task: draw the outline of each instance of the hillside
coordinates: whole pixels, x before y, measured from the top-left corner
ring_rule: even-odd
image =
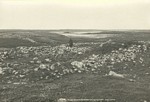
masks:
[[[41,31],[25,30],[0,30],[0,47],[4,47],[11,48],[19,46],[36,46],[49,45],[53,45],[53,46],[58,44],[65,43],[69,40],[69,38],[65,36],[55,33],[51,33],[50,31]]]
[[[7,47],[8,43],[4,43],[6,48],[2,47],[0,49],[0,98],[1,102],[56,102],[60,98],[91,98],[95,99],[99,98],[116,99],[117,102],[150,102],[150,90],[149,86],[150,78],[150,40],[149,42],[150,35],[146,34],[136,34],[136,31],[133,35],[119,34],[110,37],[95,39],[97,40],[90,40],[86,38],[73,38],[74,43],[74,47],[68,47],[68,38],[62,35],[58,35],[53,32],[52,35],[43,31],[32,31],[33,35],[31,33],[26,35],[24,30],[24,36],[31,36],[32,40],[36,41],[41,43],[41,39],[46,42],[46,45],[19,45],[11,47]],[[53,44],[45,40],[48,36],[58,44]],[[11,41],[15,44],[16,38],[10,38],[15,40]],[[26,44],[22,41],[19,41],[22,43],[22,44]]]

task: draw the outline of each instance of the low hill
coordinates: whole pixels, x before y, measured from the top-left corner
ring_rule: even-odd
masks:
[[[30,31],[26,30],[1,30],[0,33],[0,47],[10,47],[25,46],[37,46],[48,45],[53,46],[61,43],[65,43],[70,39],[67,37],[56,33],[52,33],[48,31],[36,31],[28,30]]]

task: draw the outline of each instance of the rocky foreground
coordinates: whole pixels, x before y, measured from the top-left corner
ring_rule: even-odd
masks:
[[[54,47],[48,46],[28,47],[22,46],[14,48],[1,48],[0,51],[0,79],[1,83],[24,84],[26,84],[32,82],[37,82],[41,80],[49,80],[53,81],[57,79],[62,78],[63,76],[72,74],[77,73],[88,73],[99,74],[105,76],[109,75],[109,72],[112,71],[115,73],[118,73],[125,76],[129,81],[132,81],[141,80],[141,76],[150,75],[149,69],[150,69],[149,59],[150,55],[150,42],[138,41],[139,42],[130,43],[120,42],[122,43],[117,43],[110,40],[105,42],[91,43],[76,43],[75,42],[74,47],[70,47],[66,44],[59,45]],[[146,70],[142,72],[142,69]],[[141,71],[139,74],[140,69]]]

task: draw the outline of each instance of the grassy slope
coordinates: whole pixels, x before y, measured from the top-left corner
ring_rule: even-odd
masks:
[[[51,102],[56,101],[59,97],[67,98],[113,98],[117,100],[117,102],[143,102],[143,100],[145,100],[150,101],[149,95],[150,95],[149,83],[147,82],[129,82],[128,80],[124,79],[120,79],[108,77],[104,77],[100,75],[86,74],[75,74],[73,75],[69,75],[62,79],[56,80],[55,82],[51,83],[46,82],[23,85],[13,85],[9,84],[5,85],[1,85],[1,99],[5,99],[12,100],[9,102],[22,102],[20,101],[27,102]],[[5,87],[7,89],[2,89],[3,86],[3,88]],[[0,100],[3,102],[6,102],[4,101]]]
[[[68,37],[55,33],[50,33],[50,31],[34,31],[30,30],[32,31],[28,30],[30,31],[26,30],[28,31],[20,30],[10,30],[6,31],[0,30],[0,47],[9,47],[11,48],[19,46],[34,46],[49,45],[57,45],[61,43],[66,43],[69,39]],[[36,42],[37,43],[34,43],[30,41],[25,39],[26,38],[30,39],[32,40]]]

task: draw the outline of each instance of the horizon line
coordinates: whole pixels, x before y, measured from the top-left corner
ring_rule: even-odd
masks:
[[[146,29],[137,29],[135,28],[131,29],[133,28],[128,29],[124,28],[126,29],[90,29],[84,28],[86,29],[80,28],[82,29],[72,28],[67,28],[69,29],[64,28],[60,29],[62,28],[58,29],[44,29],[38,28],[40,29],[36,29],[32,28],[34,29],[24,28],[15,29],[11,28],[12,29],[8,28],[0,28],[0,30],[150,30],[150,29],[144,28]]]

